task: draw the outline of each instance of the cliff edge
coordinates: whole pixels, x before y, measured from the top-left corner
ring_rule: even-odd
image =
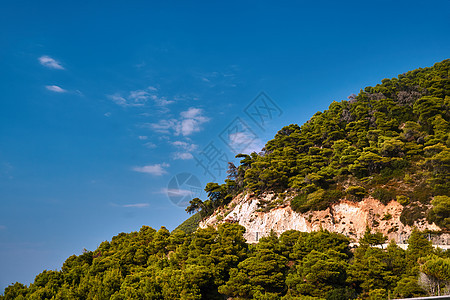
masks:
[[[403,208],[401,204],[393,200],[385,205],[372,197],[367,197],[358,202],[351,201],[344,199],[321,211],[311,211],[304,213],[295,212],[290,206],[288,201],[275,208],[265,211],[260,206],[260,200],[267,201],[274,201],[275,194],[266,194],[261,198],[246,194],[240,194],[224,207],[215,211],[212,215],[200,222],[199,227],[204,228],[210,225],[214,227],[222,223],[237,223],[245,227],[246,231],[244,235],[248,242],[257,242],[261,237],[266,236],[272,231],[278,234],[288,230],[296,230],[304,232],[317,231],[321,229],[343,234],[357,242],[363,236],[367,226],[387,236],[389,240],[395,240],[397,244],[402,244],[408,239],[413,227],[417,227],[420,231],[440,232],[441,228],[434,223],[429,223],[425,218],[416,220],[412,226],[402,224],[400,218]],[[450,235],[445,233],[439,234],[430,234],[434,244],[447,245],[450,241]]]

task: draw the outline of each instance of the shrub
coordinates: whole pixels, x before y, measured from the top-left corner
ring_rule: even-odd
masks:
[[[335,190],[331,190],[325,191],[321,189],[316,191],[309,194],[302,193],[298,195],[291,200],[291,206],[294,211],[304,213],[313,210],[318,211],[327,209],[332,202],[339,200],[342,196],[342,192]]]
[[[399,195],[396,197],[397,203],[398,201],[401,205],[405,206],[409,204],[410,202],[410,201],[409,197],[408,197],[404,195]]]
[[[428,215],[427,218],[430,222],[434,222],[439,226],[443,228],[450,229],[450,197],[446,196],[436,196],[431,202],[433,206]]]
[[[324,196],[325,195],[325,191],[320,189],[308,195],[307,200],[308,198],[308,203],[309,207],[313,210],[325,210],[329,205]]]
[[[382,300],[387,298],[387,294],[385,289],[374,289],[369,292],[369,296],[368,299],[373,300]]]
[[[389,213],[387,213],[383,216],[382,220],[386,221],[391,219],[392,217],[393,216]]]
[[[305,194],[300,194],[296,196],[291,200],[291,206],[294,211],[303,213],[308,211],[309,209],[308,205],[307,204],[307,195]]]
[[[324,194],[323,195],[323,200],[324,200],[329,204],[330,204],[339,200],[344,196],[344,193],[341,191],[336,189],[332,189],[330,190],[326,190]]]
[[[425,213],[423,208],[417,203],[414,202],[404,207],[401,214],[400,219],[401,222],[405,225],[413,226],[414,222],[415,221],[421,219],[425,217]]]
[[[432,195],[432,191],[429,186],[425,183],[421,183],[421,184],[415,186],[413,191],[410,193],[408,195],[411,200],[411,202],[415,202],[417,201],[421,203],[426,204],[430,203],[430,202]]]
[[[346,193],[351,196],[351,198],[358,200],[361,200],[366,194],[366,190],[364,187],[358,186],[351,186],[347,188]]]
[[[395,198],[395,192],[387,189],[380,188],[376,188],[370,195],[381,202],[386,205],[388,202]]]

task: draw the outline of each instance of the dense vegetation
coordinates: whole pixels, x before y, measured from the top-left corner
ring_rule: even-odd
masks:
[[[28,288],[19,283],[7,287],[1,299],[157,299],[222,299],[226,296],[238,299],[353,299],[357,297],[372,299],[387,299],[387,295],[394,297],[407,297],[443,293],[450,280],[450,260],[448,251],[433,250],[430,242],[418,231],[414,231],[409,240],[409,247],[406,251],[391,242],[386,250],[375,246],[385,242],[385,237],[367,231],[357,248],[352,251],[349,246],[349,239],[343,235],[324,231],[309,233],[294,231],[286,231],[279,238],[275,234],[261,239],[257,245],[248,245],[243,237],[244,227],[236,224],[221,224],[217,230],[212,228],[200,229],[190,236],[179,230],[171,233],[163,227],[157,231],[144,225],[139,232],[122,233],[103,243],[94,251],[86,251],[78,256],[73,255],[66,260],[60,271],[43,271]]]
[[[408,250],[402,250],[392,241],[386,249],[379,247],[387,239],[379,233],[371,233],[369,227],[357,248],[351,249],[349,239],[342,235],[325,231],[309,233],[288,230],[278,237],[274,234],[261,239],[257,245],[248,245],[243,237],[244,227],[234,224],[221,224],[217,229],[211,228],[195,230],[200,219],[211,214],[216,208],[226,205],[242,191],[257,194],[276,191],[279,200],[288,195],[292,196],[291,205],[296,211],[321,210],[342,198],[357,201],[369,194],[384,203],[395,200],[404,205],[401,221],[411,225],[415,219],[426,217],[446,231],[450,229],[450,87],[449,74],[450,60],[446,60],[431,67],[408,72],[393,79],[384,79],[381,84],[366,88],[346,101],[333,102],[327,111],[316,113],[304,126],[290,125],[280,130],[260,153],[240,154],[240,165],[229,164],[228,178],[224,184],[208,183],[205,189],[209,199],[193,199],[186,211],[195,214],[171,233],[163,227],[157,231],[144,225],[139,232],[122,233],[103,243],[95,250],[68,257],[60,271],[43,271],[29,287],[16,283],[6,288],[2,299],[223,299],[228,296],[237,299],[386,299],[390,297],[409,297],[450,292],[450,252],[433,249],[430,242],[416,229],[410,236]],[[262,203],[261,207],[269,209],[280,203]]]
[[[392,79],[383,79],[381,84],[361,90],[359,94],[350,96],[348,101],[333,102],[326,111],[317,113],[301,127],[294,124],[284,127],[266,145],[262,152],[249,155],[240,154],[241,162],[239,166],[230,165],[229,177],[224,184],[209,183],[205,189],[209,196],[207,200],[194,199],[188,208],[188,212],[199,211],[205,217],[217,208],[230,201],[233,196],[242,191],[258,194],[270,191],[279,193],[281,197],[291,194],[291,205],[296,211],[322,210],[342,198],[357,201],[368,194],[384,203],[395,199],[405,207],[400,221],[411,226],[415,220],[428,216],[429,222],[434,221],[445,230],[450,229],[450,81],[450,60],[445,60],[432,67],[411,71]],[[260,203],[268,210],[278,203]],[[430,202],[434,208],[427,212]]]

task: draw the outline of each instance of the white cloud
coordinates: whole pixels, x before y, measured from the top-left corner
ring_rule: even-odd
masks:
[[[163,188],[162,190],[161,188],[161,193],[166,194],[175,194],[179,196],[190,196],[194,193],[190,190],[182,189],[173,189]]]
[[[177,135],[181,134],[180,133],[184,136],[187,136],[192,134],[192,133],[200,131],[200,129],[199,122],[193,119],[185,119],[187,120],[182,120],[180,125],[181,126],[177,127]]]
[[[175,141],[170,143],[172,144],[172,145],[182,150],[177,152],[173,153],[173,159],[178,160],[178,159],[185,160],[193,159],[193,155],[190,153],[198,148],[199,147],[195,144],[188,143],[183,141]]]
[[[138,139],[141,140],[147,140],[148,138],[148,136],[138,136]]]
[[[157,147],[157,145],[151,142],[148,142],[143,145],[149,149],[153,149]]]
[[[253,152],[259,153],[264,146],[262,141],[258,138],[248,133],[244,132],[238,132],[228,135],[228,140],[230,148],[235,149],[237,152],[249,154]]]
[[[46,86],[45,86],[47,90],[58,93],[64,93],[68,91],[56,85],[48,85]]]
[[[175,152],[173,155],[173,159],[176,160],[186,160],[193,159],[193,155],[191,153],[187,152]]]
[[[169,134],[171,130],[174,130],[177,126],[178,121],[174,119],[169,119],[171,120],[161,120],[157,123],[153,123],[147,124],[151,129],[159,133]]]
[[[181,136],[188,136],[196,132],[200,132],[202,128],[201,125],[209,121],[210,119],[203,115],[203,110],[198,108],[189,108],[188,110],[180,113],[180,118],[178,119],[161,120],[157,123],[151,123],[143,125],[149,127],[156,132],[168,134],[172,131],[175,136],[183,135]]]
[[[180,132],[183,136],[187,136],[190,135],[195,132],[199,132],[201,129],[201,125],[209,121],[209,118],[205,117],[203,114],[203,110],[198,108],[189,108],[188,110],[180,113],[180,114],[182,118],[180,126],[177,129],[177,133],[180,134]]]
[[[203,116],[202,115],[203,112],[202,109],[196,108],[189,108],[188,110],[180,113],[180,114],[183,118],[190,119],[196,119],[200,120],[207,121],[207,118]]]
[[[195,150],[199,147],[195,144],[193,144],[182,141],[175,141],[170,143],[172,144],[172,145],[179,148],[183,149],[190,152]]]
[[[150,203],[140,203],[126,204],[122,204],[110,203],[110,205],[116,207],[133,208],[143,208],[151,206],[148,204]]]
[[[39,61],[43,66],[54,69],[59,69],[63,70],[64,68],[58,61],[46,55],[45,55],[38,58]]]
[[[135,102],[139,103],[140,102],[146,102],[150,96],[148,92],[143,90],[138,90],[134,91],[131,91],[129,94],[128,99],[130,99]]]
[[[109,117],[111,116],[111,112],[108,112],[104,114],[104,116]]]
[[[2,230],[6,230],[7,227],[3,225],[0,225],[0,232]]]
[[[161,98],[157,98],[153,99],[157,105],[161,106],[163,107],[168,105],[172,103],[174,103],[174,101],[172,100],[167,100],[166,98],[162,97]]]
[[[136,203],[134,204],[130,204],[122,205],[122,207],[133,208],[141,208],[148,207],[149,205],[149,203]]]
[[[114,102],[118,105],[125,107],[130,106],[134,107],[138,106],[142,106],[146,103],[138,102],[131,102],[126,99],[118,94],[113,94],[115,95],[109,95],[108,97]]]
[[[164,168],[166,168],[170,166],[169,164],[164,163],[162,164],[149,165],[140,167],[135,167],[134,166],[133,171],[150,174],[157,176],[161,176],[168,173],[167,172]]]
[[[112,94],[107,96],[117,104],[124,107],[135,107],[144,106],[149,101],[153,101],[156,106],[164,107],[174,102],[171,100],[167,100],[167,98],[158,96],[157,92],[157,88],[153,87],[154,86],[150,86],[145,89],[130,91],[127,96],[124,96],[119,93]]]

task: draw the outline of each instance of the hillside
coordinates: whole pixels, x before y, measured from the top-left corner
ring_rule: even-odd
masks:
[[[260,153],[240,154],[240,166],[229,165],[228,177],[223,184],[208,183],[205,188],[209,199],[192,199],[186,211],[197,213],[172,232],[163,227],[157,230],[144,225],[138,232],[120,233],[109,241],[102,242],[97,249],[70,256],[59,270],[43,270],[28,287],[18,282],[6,288],[0,299],[209,299],[325,299],[329,300],[402,298],[450,293],[450,251],[434,249],[427,237],[445,238],[450,229],[450,149],[450,86],[449,75],[450,59],[429,67],[408,72],[393,79],[385,79],[376,87],[368,87],[348,100],[332,103],[327,111],[317,113],[301,127],[294,124],[282,128]],[[409,244],[405,251],[395,241]],[[384,248],[388,238],[393,240]],[[354,241],[360,242],[357,246],[351,246]]]
[[[361,90],[359,94],[350,96],[348,101],[333,102],[326,111],[317,113],[301,127],[295,124],[284,127],[266,145],[261,153],[248,155],[240,154],[241,164],[237,167],[230,163],[229,176],[224,184],[210,183],[205,188],[209,198],[205,201],[194,199],[188,208],[187,212],[200,211],[203,217],[218,215],[207,219],[203,224],[213,224],[226,221],[237,222],[252,230],[249,220],[262,221],[250,212],[242,219],[233,218],[234,211],[228,218],[223,219],[237,204],[231,200],[242,193],[258,205],[251,210],[257,213],[275,211],[287,206],[295,212],[316,221],[318,211],[327,211],[318,222],[336,225],[333,215],[333,209],[346,203],[361,210],[374,209],[363,204],[376,199],[375,206],[395,206],[395,216],[388,222],[381,222],[383,217],[391,219],[387,210],[382,210],[369,218],[365,217],[353,235],[359,238],[367,225],[375,227],[382,223],[379,229],[393,238],[402,233],[399,228],[406,228],[405,234],[410,234],[412,226],[435,231],[447,232],[450,228],[450,122],[450,89],[449,72],[450,60],[446,60],[431,67],[408,72],[391,79],[383,79],[381,84]],[[265,231],[295,229],[295,226],[288,226],[283,229],[274,224],[266,226]],[[340,232],[344,232],[350,226],[344,222]],[[310,224],[309,231],[319,227]],[[328,214],[330,222],[325,221]]]
[[[259,207],[261,197],[239,195],[229,204],[217,210],[198,224],[202,229],[210,226],[217,227],[218,224],[229,223],[238,224],[244,226],[246,230],[244,236],[247,242],[253,243],[273,232],[280,234],[289,230],[297,230],[303,232],[312,232],[322,230],[343,234],[353,242],[357,242],[364,236],[367,226],[380,233],[398,244],[405,244],[415,227],[424,232],[428,232],[428,236],[435,245],[448,249],[450,241],[450,235],[434,223],[427,222],[426,218],[416,219],[412,226],[404,225],[401,221],[403,206],[396,201],[391,201],[385,205],[372,197],[368,197],[356,202],[343,199],[332,204],[328,208],[319,211],[297,212],[293,210],[288,201],[284,204],[263,212]],[[264,195],[264,199],[274,198],[274,194]]]

